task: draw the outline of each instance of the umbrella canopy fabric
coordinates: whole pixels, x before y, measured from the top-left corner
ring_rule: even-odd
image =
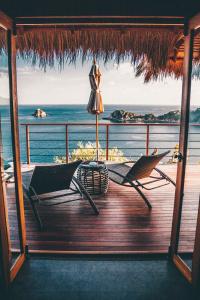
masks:
[[[99,67],[96,63],[95,61],[94,61],[89,74],[89,78],[91,87],[91,91],[89,100],[87,108],[88,112],[92,114],[98,115],[104,112],[104,108],[101,95],[99,88],[101,75]]]
[[[92,114],[95,114],[96,116],[96,159],[98,162],[99,158],[99,151],[98,132],[98,115],[104,112],[104,109],[101,94],[99,88],[101,75],[99,67],[96,63],[95,59],[94,58],[93,64],[90,71],[89,76],[90,83],[91,87],[91,91],[89,100],[87,108],[87,111]]]

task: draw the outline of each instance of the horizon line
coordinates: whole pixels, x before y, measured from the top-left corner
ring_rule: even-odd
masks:
[[[167,105],[161,104],[136,104],[138,103],[130,104],[126,104],[121,103],[117,104],[104,104],[104,106],[120,106],[118,105],[127,106],[135,106],[133,105],[142,106],[181,106],[181,103],[180,105],[178,104],[171,104]],[[62,103],[54,104],[46,104],[42,103],[38,104],[31,103],[27,104],[20,103],[17,105],[21,106],[19,105],[30,106],[39,106],[37,105],[44,106],[56,106],[61,105],[65,106],[72,105],[76,106],[83,105],[87,106],[87,102],[86,104],[82,103],[79,104],[75,103],[66,104]],[[192,106],[196,105],[195,106],[197,105],[198,107],[198,104],[195,104]]]

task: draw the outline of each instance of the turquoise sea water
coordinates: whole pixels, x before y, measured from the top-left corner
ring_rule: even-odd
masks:
[[[39,124],[52,123],[68,123],[73,122],[78,123],[80,122],[85,123],[89,122],[95,123],[95,117],[87,112],[85,105],[58,105],[40,106],[19,106],[20,141],[21,147],[21,158],[22,162],[26,162],[25,127],[20,124],[25,123],[35,123]],[[65,133],[65,126],[51,126],[30,126],[31,162],[52,162],[55,156],[60,155],[65,155],[66,150]],[[146,133],[146,128],[138,124],[136,127],[112,126],[109,129],[109,148],[115,147],[120,148],[127,157],[132,158],[136,158],[145,153],[146,141],[145,143]],[[150,128],[150,136],[149,151],[152,152],[154,147],[159,147],[159,153],[169,149],[173,149],[178,142],[179,127],[171,126],[159,126]],[[110,121],[102,120],[102,117],[108,117],[110,113],[116,109],[123,109],[129,111],[143,114],[148,113],[153,113],[157,115],[165,113],[171,110],[180,109],[178,106],[165,106],[119,105],[110,105],[105,107],[105,112],[99,118],[99,123],[110,123]],[[88,141],[95,142],[95,126],[90,125],[86,126],[69,126],[69,154],[76,148],[79,141]],[[8,110],[6,106],[1,106],[2,128],[4,143],[8,147],[4,149],[4,156],[7,160],[11,160],[11,153],[9,145],[10,138],[8,125],[9,121]],[[198,142],[200,135],[200,128],[192,127],[191,132],[195,133],[190,136],[190,148],[200,148],[200,142]],[[99,126],[99,138],[102,149],[106,147],[106,128],[103,126]],[[37,119],[32,115],[37,107],[42,109],[47,113],[47,117],[42,119]],[[190,149],[189,154],[193,156],[191,159],[194,163],[200,160],[200,153],[199,149]]]

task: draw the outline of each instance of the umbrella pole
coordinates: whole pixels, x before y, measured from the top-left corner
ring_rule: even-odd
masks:
[[[98,162],[99,158],[99,150],[98,135],[98,114],[96,114],[96,159]]]

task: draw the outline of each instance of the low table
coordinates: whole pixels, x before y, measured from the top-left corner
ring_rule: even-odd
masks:
[[[80,164],[77,170],[77,177],[78,179],[83,185],[90,195],[98,195],[107,193],[109,181],[108,170],[104,162],[100,161],[96,162],[87,161]]]

